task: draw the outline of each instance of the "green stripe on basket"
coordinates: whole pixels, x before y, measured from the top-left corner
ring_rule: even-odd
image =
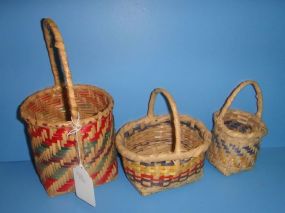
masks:
[[[113,153],[106,154],[103,156],[98,165],[93,169],[91,169],[95,172],[100,171],[104,166],[108,158],[109,154],[111,154],[113,159],[114,157],[115,159],[115,153],[116,153],[114,148],[110,148],[112,149],[111,152]],[[63,159],[65,155],[70,149],[69,147],[62,147],[61,150],[56,153],[56,155],[53,155],[50,160],[54,159],[55,158],[59,158]],[[69,168],[61,167],[52,175],[52,177],[58,179],[64,175]],[[88,152],[90,152],[93,147],[97,145],[97,142],[95,141],[91,143],[87,143],[84,148],[85,153]],[[110,131],[106,133],[104,139],[102,149],[103,149],[107,148],[105,147],[110,137],[111,133]],[[36,148],[35,151],[35,152],[39,154],[43,153],[49,147],[42,146],[42,145]],[[42,171],[51,164],[38,163],[38,168]],[[85,167],[88,168],[93,164],[91,163],[87,164],[86,163]]]
[[[66,172],[68,169],[68,168],[61,167],[60,169],[56,170],[56,171],[52,176],[53,178],[58,179],[62,177]]]
[[[102,159],[101,159],[99,164],[93,169],[91,169],[95,172],[100,171],[102,169],[106,162],[110,153],[108,153],[104,155]],[[113,146],[111,149],[112,154],[111,152],[111,156],[113,156],[110,158],[115,158],[116,154],[116,152]],[[89,163],[85,165],[87,169],[88,168],[92,165],[92,164],[93,163]]]
[[[48,149],[50,149],[50,146],[47,146],[43,144],[42,144],[35,149],[34,150],[35,154],[39,154],[39,155],[41,154]],[[60,149],[59,152],[65,152],[69,150],[71,148],[69,147],[61,147],[61,151]]]
[[[44,152],[47,148],[48,147],[45,147],[41,145],[39,146],[35,149],[35,154],[40,154]]]
[[[47,162],[51,161],[54,161],[52,160],[58,158],[63,159],[65,155],[70,149],[70,148],[63,147],[60,151],[55,154],[57,155],[53,155],[48,161],[44,163],[39,162],[38,164],[37,162],[37,167],[42,171],[51,164]]]
[[[55,154],[53,158],[59,158],[63,159],[63,156],[65,156],[65,154],[71,149],[67,147],[62,147],[61,150],[60,150]]]
[[[41,163],[37,163],[37,168],[41,171],[44,171],[46,167],[50,166],[49,165]],[[40,172],[40,173],[41,173],[42,172]]]
[[[58,179],[64,175],[69,168],[61,167],[60,168],[56,170],[54,174],[51,175],[52,178]],[[38,168],[42,170],[40,171],[44,171],[45,168],[51,165],[49,164],[50,165],[41,164],[37,164]]]
[[[97,141],[92,141],[94,142],[89,142],[85,143],[84,148],[84,152],[85,154],[89,154],[91,151],[91,149],[97,145]],[[111,135],[110,130],[108,133],[107,131],[103,140],[103,146],[105,146],[107,142],[110,137],[110,133]]]

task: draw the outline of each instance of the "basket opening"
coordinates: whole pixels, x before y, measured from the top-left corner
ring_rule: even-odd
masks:
[[[157,123],[142,124],[134,126],[133,128],[124,134],[125,140],[125,144],[126,148],[133,152],[137,153],[141,155],[147,155],[165,153],[169,153],[173,152],[175,144],[174,134],[174,130],[171,123],[168,119],[168,121]],[[203,143],[203,139],[201,131],[195,124],[193,128],[193,125],[189,122],[181,121],[181,151],[186,152],[197,147]]]
[[[252,127],[248,124],[243,123],[237,120],[225,120],[224,123],[227,128],[231,130],[240,132],[241,133],[251,133],[252,131]]]
[[[62,89],[46,89],[31,96],[23,103],[22,108],[22,113],[24,118],[30,120],[43,121],[41,122],[53,123],[69,121],[70,119],[70,115],[65,95],[62,95]],[[85,85],[78,85],[74,87],[75,97],[81,119],[87,118],[95,115],[105,110],[111,103],[110,97],[106,95],[106,93],[98,88]]]

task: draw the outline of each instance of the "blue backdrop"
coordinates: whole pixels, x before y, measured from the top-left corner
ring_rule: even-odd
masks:
[[[40,26],[40,20],[45,17],[50,17],[56,21],[64,38],[74,82],[96,85],[105,89],[114,97],[115,103],[114,111],[117,129],[126,122],[145,116],[150,91],[156,87],[164,87],[173,95],[181,113],[190,115],[204,122],[208,128],[212,128],[212,113],[219,109],[232,89],[241,81],[251,79],[258,81],[264,93],[264,119],[270,132],[263,142],[262,147],[277,147],[284,146],[285,108],[285,1],[261,0],[219,0],[215,1],[205,0],[174,1],[162,0],[121,0],[89,1],[64,0],[58,1],[28,0],[24,1],[2,0],[0,4],[0,89],[1,93],[0,128],[1,142],[0,161],[30,160],[23,124],[17,117],[18,107],[26,97],[39,90],[52,85],[53,80]],[[256,111],[254,94],[251,88],[246,88],[236,99],[234,106],[251,112]],[[157,113],[166,113],[164,102],[160,98],[156,107]]]

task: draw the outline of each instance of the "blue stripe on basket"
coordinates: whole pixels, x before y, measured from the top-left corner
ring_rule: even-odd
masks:
[[[229,145],[234,152],[239,156],[243,156],[242,152],[241,151],[236,145],[232,144]]]
[[[252,155],[256,154],[256,152],[248,146],[246,146],[242,148],[248,152],[246,153],[250,153],[248,154]]]
[[[226,153],[230,153],[229,147],[227,146],[223,140],[220,141],[223,148],[225,149]]]

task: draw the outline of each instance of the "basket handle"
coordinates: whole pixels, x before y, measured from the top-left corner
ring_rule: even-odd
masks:
[[[171,112],[173,116],[173,121],[175,133],[175,145],[174,152],[178,154],[180,153],[181,147],[181,135],[180,122],[179,115],[178,113],[176,104],[173,98],[166,90],[161,88],[156,88],[158,89],[153,90],[150,97],[148,108],[147,117],[150,119],[154,119],[155,115],[154,114],[154,106],[157,94],[161,94],[164,96],[170,107]]]
[[[222,107],[218,116],[219,119],[223,119],[224,116],[237,95],[242,89],[248,85],[252,85],[255,91],[256,95],[257,105],[257,110],[256,115],[260,120],[262,116],[263,106],[263,99],[261,90],[257,82],[251,80],[247,80],[239,84],[231,93]]]
[[[45,41],[48,52],[49,57],[52,71],[54,77],[55,87],[61,87],[60,73],[59,72],[57,61],[58,58],[60,66],[65,78],[65,82],[66,86],[68,102],[72,118],[77,119],[78,115],[78,108],[76,103],[75,98],[72,80],[71,74],[68,63],[65,49],[63,40],[59,30],[57,26],[53,20],[49,18],[42,19],[42,27]]]

